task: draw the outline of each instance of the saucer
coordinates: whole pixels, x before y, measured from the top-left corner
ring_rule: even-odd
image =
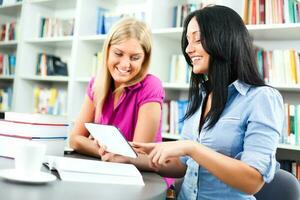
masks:
[[[56,176],[53,175],[49,173],[41,172],[35,175],[29,175],[23,174],[19,172],[14,169],[3,169],[5,170],[0,170],[0,177],[12,181],[30,183],[35,184],[42,183],[51,182],[56,180]]]

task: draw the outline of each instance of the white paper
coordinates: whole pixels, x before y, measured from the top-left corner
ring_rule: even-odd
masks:
[[[137,158],[137,155],[130,145],[126,140],[122,134],[116,127],[108,125],[104,125],[89,123],[85,123],[85,125],[88,130],[92,136],[102,144],[103,144],[107,147],[107,151],[113,153],[117,154],[134,158]]]
[[[104,183],[111,184],[139,185],[143,186],[144,182],[142,176],[138,170],[133,164],[129,164],[106,162],[95,160],[90,160],[74,158],[63,157],[51,156],[47,156],[46,162],[48,167],[51,169],[56,169],[59,174],[61,179],[65,181],[84,182]]]

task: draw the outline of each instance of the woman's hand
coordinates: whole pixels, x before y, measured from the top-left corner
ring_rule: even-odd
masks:
[[[95,140],[96,144],[100,147],[99,148],[98,152],[101,157],[101,160],[104,161],[111,162],[124,163],[128,163],[130,162],[130,158],[125,156],[123,156],[106,151],[107,147],[106,146],[101,144],[100,142]]]
[[[158,168],[162,166],[166,166],[170,161],[171,159],[182,156],[186,155],[190,155],[192,152],[194,147],[194,143],[191,141],[186,140],[182,141],[167,142],[157,143],[140,143],[134,142],[133,145],[134,148],[138,149],[147,153],[150,161],[150,166],[156,168]]]

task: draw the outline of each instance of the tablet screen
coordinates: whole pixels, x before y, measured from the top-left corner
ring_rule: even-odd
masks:
[[[102,144],[103,144],[107,147],[107,151],[112,153],[121,155],[134,158],[137,158],[137,154],[128,142],[124,137],[120,130],[118,129],[114,126],[108,125],[104,125],[92,123],[85,123],[85,125],[91,135]]]

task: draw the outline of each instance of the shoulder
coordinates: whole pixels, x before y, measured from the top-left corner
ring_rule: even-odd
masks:
[[[282,96],[278,90],[270,86],[252,86],[249,91],[249,97],[255,99],[271,99],[278,100],[282,101],[283,100]]]
[[[141,81],[142,86],[147,87],[154,87],[152,88],[161,87],[162,89],[162,83],[160,79],[154,75],[150,74],[147,74],[145,78]]]
[[[162,103],[165,95],[164,90],[161,83],[160,79],[153,75],[149,74],[140,82],[141,86],[140,88],[139,86],[139,92],[138,90],[139,95],[138,99],[140,105],[144,103],[150,102],[154,102],[153,101]]]

